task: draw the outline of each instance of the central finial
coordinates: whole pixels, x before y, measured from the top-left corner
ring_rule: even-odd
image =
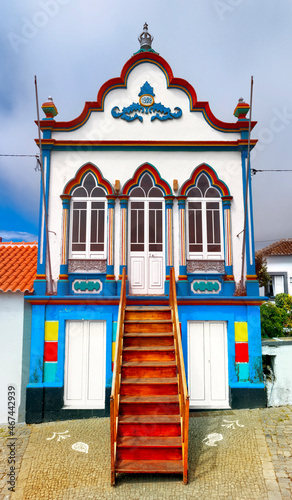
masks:
[[[138,38],[138,39],[140,43],[140,49],[146,50],[146,51],[151,49],[151,45],[153,40],[153,37],[149,34],[148,29],[148,25],[145,21],[145,23],[143,27],[143,31]]]

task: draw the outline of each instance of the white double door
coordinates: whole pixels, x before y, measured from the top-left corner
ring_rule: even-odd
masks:
[[[207,321],[190,321],[188,324],[188,380],[191,408],[229,408],[228,360],[227,351],[227,330],[225,322]]]
[[[130,200],[129,221],[129,288],[131,294],[140,295],[157,295],[164,293],[165,268],[164,261],[164,200],[152,198],[147,200],[139,198]]]
[[[106,325],[105,321],[77,321],[71,320],[66,322],[65,362],[64,393],[64,407],[71,408],[103,409],[105,404],[105,365]]]

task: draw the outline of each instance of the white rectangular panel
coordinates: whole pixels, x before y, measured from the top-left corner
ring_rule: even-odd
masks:
[[[189,382],[190,404],[196,405],[205,401],[205,350],[204,327],[204,322],[189,322]]]
[[[211,323],[209,325],[210,365],[210,399],[212,403],[218,401],[227,402],[227,381],[226,344],[225,325],[222,323]]]
[[[105,329],[105,323],[102,321],[89,321],[88,355],[87,378],[87,399],[86,403],[93,402],[95,401],[96,404],[104,402],[105,389],[104,384],[105,358],[105,337],[104,333]]]
[[[161,293],[161,295],[164,291],[163,274],[163,257],[157,256],[150,256],[149,259],[149,291],[153,292],[154,293]]]
[[[84,325],[82,321],[67,321],[66,326],[66,347],[65,380],[65,386],[64,403],[72,403],[73,400],[81,402],[83,398],[82,390],[83,382],[83,367],[84,345],[84,334],[83,329]]]

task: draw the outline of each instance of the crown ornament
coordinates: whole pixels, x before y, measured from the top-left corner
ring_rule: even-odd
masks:
[[[143,31],[138,38],[138,40],[140,43],[140,49],[146,50],[151,50],[151,46],[153,39],[153,38],[148,31],[148,25],[145,21],[145,23],[143,27]]]

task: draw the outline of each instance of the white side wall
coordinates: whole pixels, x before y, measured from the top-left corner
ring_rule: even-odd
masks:
[[[272,381],[268,380],[266,381],[268,406],[292,405],[292,372],[291,368],[292,350],[292,341],[289,342],[290,346],[286,344],[284,339],[279,346],[280,340],[276,347],[263,345],[262,350],[262,355],[267,355],[274,356],[273,369],[275,378]]]
[[[9,384],[15,385],[16,390],[16,410],[15,421],[18,421],[18,407],[20,403],[21,385],[22,361],[23,331],[23,326],[24,304],[23,293],[17,292],[0,292],[0,333],[1,337],[0,356],[1,360],[0,365],[0,423],[7,423],[8,416],[7,413],[7,404],[8,400],[7,389]]]
[[[271,256],[267,257],[267,264],[268,272],[279,273],[279,274],[283,273],[287,273],[288,289],[288,293],[292,295],[292,282],[291,284],[292,276],[292,255],[289,255],[285,256]]]

